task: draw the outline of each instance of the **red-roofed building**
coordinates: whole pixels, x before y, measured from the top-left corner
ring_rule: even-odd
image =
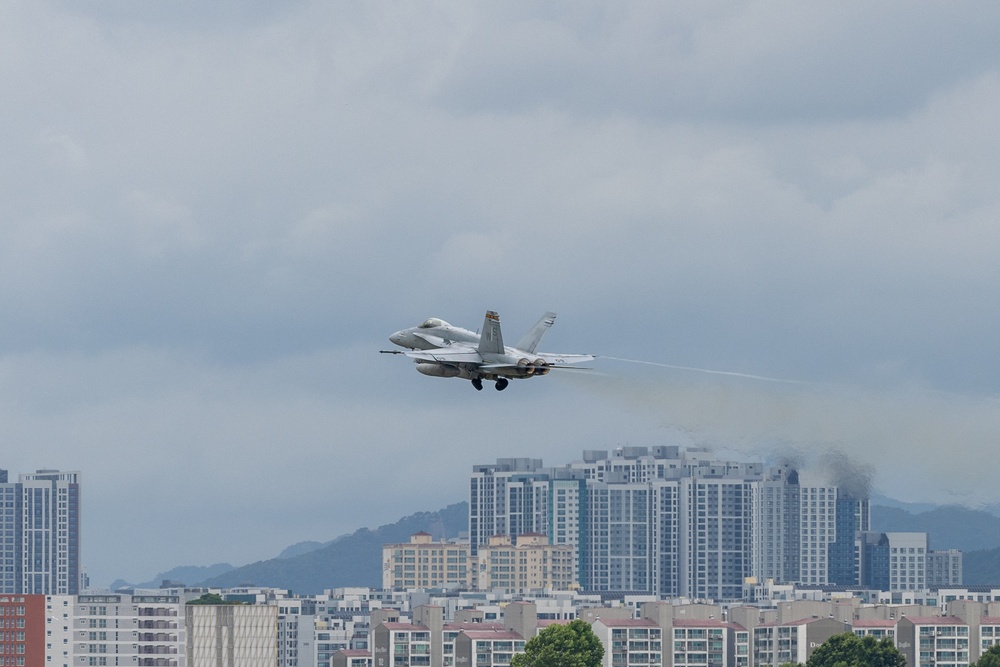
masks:
[[[991,647],[995,644],[1000,643],[1000,617],[983,616],[979,620],[979,651],[978,655],[980,656]]]
[[[457,588],[466,589],[470,586],[469,557],[469,543],[435,542],[430,534],[422,531],[411,535],[410,542],[405,544],[384,544],[382,551],[383,575],[383,588],[393,590],[423,588]]]
[[[969,663],[970,631],[969,625],[956,616],[928,617],[918,617],[904,616],[897,622],[897,647],[905,657],[907,667],[966,667]]]
[[[456,664],[455,655],[456,650],[455,646],[458,636],[465,630],[496,631],[502,631],[507,629],[503,624],[497,623],[473,622],[463,622],[444,624],[442,631],[442,667],[452,667]]]
[[[659,666],[662,660],[662,629],[650,619],[619,619],[598,617],[592,624],[592,629],[604,646],[604,654],[603,663],[604,667]]]
[[[537,533],[525,533],[512,542],[510,536],[502,535],[491,537],[486,545],[479,545],[476,571],[473,575],[474,585],[479,590],[501,589],[514,593],[526,593],[533,590],[551,589],[556,590],[568,590],[574,587],[573,566],[574,559],[572,547],[565,545],[552,545],[544,534]]]
[[[753,640],[754,664],[759,667],[766,665],[774,667],[791,662],[805,664],[816,648],[835,635],[851,631],[850,625],[832,618],[811,617],[781,624],[769,623],[758,626],[753,631]]]
[[[897,621],[892,619],[880,620],[855,620],[851,622],[852,630],[858,637],[871,636],[878,640],[885,638],[890,638],[895,645],[896,639],[896,631]]]
[[[431,632],[426,626],[399,622],[384,622],[372,629],[371,636],[372,667],[431,667]]]
[[[743,626],[714,619],[674,618],[671,623],[670,647],[672,664],[688,667],[745,667],[749,666],[750,648],[750,634]]]
[[[331,658],[331,667],[372,667],[372,657],[370,652],[366,650],[354,649],[342,649],[335,652]]]
[[[514,654],[523,652],[525,647],[525,639],[518,633],[502,627],[497,629],[463,629],[455,639],[455,663],[457,667],[508,667]]]

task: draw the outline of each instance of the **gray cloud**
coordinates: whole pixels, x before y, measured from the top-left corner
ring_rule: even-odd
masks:
[[[1000,72],[987,9],[962,4],[915,14],[902,4],[868,7],[599,5],[359,5],[230,3],[147,7],[108,2],[4,5],[0,10],[0,78],[6,150],[0,155],[0,421],[11,471],[77,466],[86,474],[87,561],[99,583],[130,571],[143,578],[178,563],[262,558],[299,539],[319,539],[463,497],[468,466],[512,454],[568,461],[585,448],[700,441],[772,453],[804,448],[803,461],[822,468],[821,452],[837,450],[874,469],[876,486],[927,497],[960,488],[971,459],[989,451],[1000,360],[989,354],[1000,332],[991,304],[997,291]],[[561,313],[546,347],[862,387],[860,392],[783,395],[682,383],[636,392],[653,409],[634,411],[571,378],[516,384],[502,395],[418,376],[407,363],[374,354],[390,332],[433,315],[475,328],[487,307],[502,311],[505,329],[520,333],[548,308]],[[936,458],[933,478],[910,458],[905,443],[971,442],[960,456]],[[962,497],[990,501],[982,484]]]

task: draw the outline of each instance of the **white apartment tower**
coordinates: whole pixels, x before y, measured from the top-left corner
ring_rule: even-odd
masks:
[[[183,623],[184,605],[177,595],[148,595],[102,594],[76,596],[71,619],[72,634],[70,646],[73,667],[185,667],[185,632]],[[58,651],[58,643],[53,646]]]
[[[801,483],[799,473],[788,465],[765,469],[763,464],[717,460],[701,447],[684,450],[677,447],[626,447],[611,451],[587,450],[582,459],[561,467],[545,468],[538,459],[499,459],[495,465],[474,466],[470,489],[470,555],[496,535],[515,537],[530,531],[547,534],[552,543],[573,547],[577,580],[585,591],[629,591],[696,598],[739,599],[745,579],[752,576],[781,583],[852,584],[859,578],[855,537],[869,525],[868,499],[853,499],[836,485],[823,480]]]

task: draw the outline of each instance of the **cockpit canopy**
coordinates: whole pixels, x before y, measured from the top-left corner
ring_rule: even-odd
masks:
[[[426,329],[433,328],[446,327],[450,326],[448,323],[441,319],[432,317],[424,321],[418,328]]]

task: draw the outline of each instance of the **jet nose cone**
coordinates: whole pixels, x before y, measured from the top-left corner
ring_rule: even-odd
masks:
[[[389,336],[390,342],[399,346],[404,346],[404,332],[398,331]]]

